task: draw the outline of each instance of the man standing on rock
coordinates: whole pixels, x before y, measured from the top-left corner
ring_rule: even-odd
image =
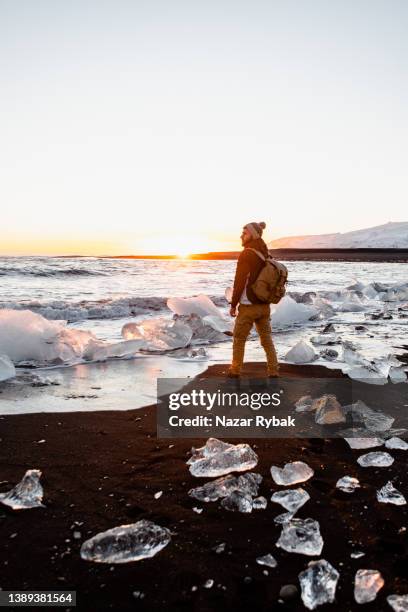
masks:
[[[251,222],[244,226],[241,236],[241,243],[244,248],[238,259],[231,302],[230,315],[236,318],[233,334],[233,353],[232,364],[228,372],[228,377],[239,378],[241,373],[244,357],[246,341],[254,323],[259,335],[261,344],[266,353],[268,377],[278,377],[278,363],[275,348],[272,340],[270,318],[270,305],[261,302],[256,296],[251,288],[265,264],[265,259],[269,254],[268,249],[262,237],[263,230],[267,225],[263,222]]]

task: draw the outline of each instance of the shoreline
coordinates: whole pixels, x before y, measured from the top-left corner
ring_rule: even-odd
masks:
[[[272,519],[283,511],[281,506],[269,502],[271,492],[282,488],[274,485],[269,470],[272,464],[281,466],[288,461],[303,460],[315,470],[315,476],[301,485],[312,497],[297,513],[300,518],[311,517],[319,521],[324,543],[322,554],[340,573],[336,602],[326,608],[335,611],[362,609],[353,599],[353,580],[356,569],[368,567],[382,572],[386,583],[374,602],[365,606],[367,610],[385,611],[390,609],[386,601],[387,594],[408,592],[406,537],[400,530],[408,524],[407,509],[376,502],[375,491],[391,479],[402,492],[408,492],[406,461],[403,451],[391,451],[396,463],[388,468],[365,469],[358,466],[355,459],[366,451],[351,450],[343,439],[246,439],[255,449],[260,461],[254,470],[264,477],[260,492],[269,500],[266,510],[243,514],[223,510],[217,502],[205,504],[188,497],[188,490],[206,481],[191,476],[185,464],[192,446],[201,446],[206,439],[156,439],[156,405],[121,411],[74,412],[23,414],[0,417],[1,491],[7,491],[21,479],[26,469],[37,468],[43,471],[44,508],[15,512],[0,504],[0,528],[3,545],[0,557],[3,589],[39,589],[77,590],[77,609],[89,612],[107,610],[224,610],[228,608],[269,610],[276,605],[283,610],[306,610],[299,598],[288,604],[278,604],[280,588],[286,584],[298,584],[297,576],[312,558],[283,551],[275,546],[281,530]],[[146,518],[172,530],[172,542],[152,559],[116,566],[84,562],[79,557],[80,543],[98,532],[135,521]],[[281,364],[282,376],[300,378],[343,376],[340,372],[313,365],[299,366]],[[335,488],[336,480],[346,474],[359,477],[362,488],[350,495]],[[254,559],[270,552],[276,557],[279,566],[266,574]],[[246,363],[243,376],[264,377],[264,363]],[[207,368],[199,377],[218,377],[226,370],[228,364],[217,364]],[[367,554],[361,559],[351,559],[350,553],[361,549]],[[226,544],[225,551],[218,555],[213,549],[222,542]],[[209,579],[215,580],[211,590],[202,585]],[[73,539],[73,530],[81,531],[81,539]],[[200,515],[192,510],[195,505],[204,508]],[[375,406],[376,388],[369,390]],[[143,598],[135,598],[133,592],[143,592]],[[164,492],[158,500],[154,496],[159,490]]]

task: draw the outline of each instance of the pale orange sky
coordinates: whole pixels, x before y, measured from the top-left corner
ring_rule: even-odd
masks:
[[[351,0],[314,0],[295,4],[268,0],[187,2],[156,0],[152,3],[122,0],[106,3],[89,0],[67,3],[44,1],[0,3],[0,55],[8,60],[0,64],[0,190],[1,214],[0,254],[165,254],[239,249],[241,226],[249,221],[266,221],[266,241],[284,236],[343,232],[406,219],[408,147],[407,35],[408,4],[397,1],[373,4]]]

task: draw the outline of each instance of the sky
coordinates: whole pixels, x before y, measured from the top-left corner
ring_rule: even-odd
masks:
[[[0,0],[0,254],[164,254],[238,249],[242,225],[251,221],[266,221],[265,240],[286,236],[348,231],[407,219],[408,105],[408,3],[404,0],[148,0],[35,0]]]

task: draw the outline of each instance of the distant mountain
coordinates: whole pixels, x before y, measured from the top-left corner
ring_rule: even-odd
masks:
[[[370,228],[343,233],[284,237],[270,242],[268,246],[273,249],[280,248],[408,248],[408,222],[390,222],[386,224]]]

